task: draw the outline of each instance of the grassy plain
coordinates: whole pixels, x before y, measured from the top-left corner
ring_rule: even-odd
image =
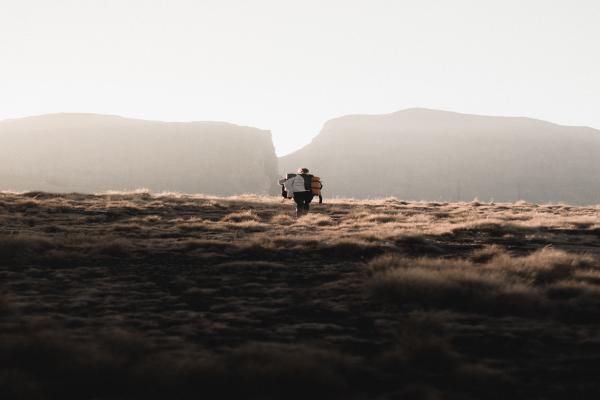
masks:
[[[4,398],[37,399],[240,398],[415,399],[598,398],[600,391],[597,373],[600,362],[600,208],[558,204],[538,205],[521,202],[515,204],[406,202],[391,198],[371,201],[333,200],[314,206],[311,215],[295,220],[290,203],[274,197],[241,196],[226,198],[173,194],[153,194],[143,192],[94,195],[31,193],[0,193],[0,390]]]

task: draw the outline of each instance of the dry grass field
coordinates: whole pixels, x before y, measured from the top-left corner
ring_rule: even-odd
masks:
[[[405,202],[393,199],[367,201],[337,200],[314,206],[311,215],[295,220],[291,204],[278,198],[247,196],[224,198],[138,192],[96,195],[32,193],[0,193],[0,391],[3,399],[315,399],[529,399],[600,398],[600,208],[563,205]]]

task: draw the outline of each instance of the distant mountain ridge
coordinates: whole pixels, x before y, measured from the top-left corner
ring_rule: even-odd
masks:
[[[0,160],[0,189],[29,190],[42,190],[56,192],[97,192],[107,190],[128,190],[144,187],[154,191],[175,191],[221,195],[248,193],[271,194],[276,190],[277,160],[269,131],[221,122],[165,122],[140,120],[108,115],[71,113],[61,113],[0,121],[0,146],[2,153]]]
[[[381,115],[351,115],[333,119],[325,123],[320,133],[310,144],[295,152],[279,159],[280,173],[292,171],[301,166],[306,166],[324,179],[325,194],[331,196],[366,198],[393,196],[409,200],[479,200],[512,201],[523,199],[534,202],[567,202],[577,204],[600,203],[600,131],[591,128],[563,126],[531,118],[483,116],[417,108]]]

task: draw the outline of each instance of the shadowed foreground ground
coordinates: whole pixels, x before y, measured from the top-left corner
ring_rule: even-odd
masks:
[[[252,197],[220,198],[139,193],[98,195],[0,194],[0,391],[4,398],[40,399],[225,398],[277,399],[282,398],[372,399],[595,398],[600,394],[597,372],[600,364],[600,208],[558,205],[402,202],[394,199],[371,201],[337,201],[315,207],[312,214],[297,221],[291,218],[291,204],[275,198]]]

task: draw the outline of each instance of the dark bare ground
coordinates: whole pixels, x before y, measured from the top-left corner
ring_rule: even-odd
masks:
[[[600,392],[597,374],[600,357],[600,281],[598,208],[557,205],[453,203],[408,203],[390,199],[375,201],[338,201],[314,207],[312,215],[297,221],[291,218],[291,205],[275,199],[250,196],[224,199],[199,196],[155,196],[143,194],[92,195],[0,194],[0,389],[7,398],[42,399],[207,398],[398,398],[439,399],[522,398],[597,398]]]

